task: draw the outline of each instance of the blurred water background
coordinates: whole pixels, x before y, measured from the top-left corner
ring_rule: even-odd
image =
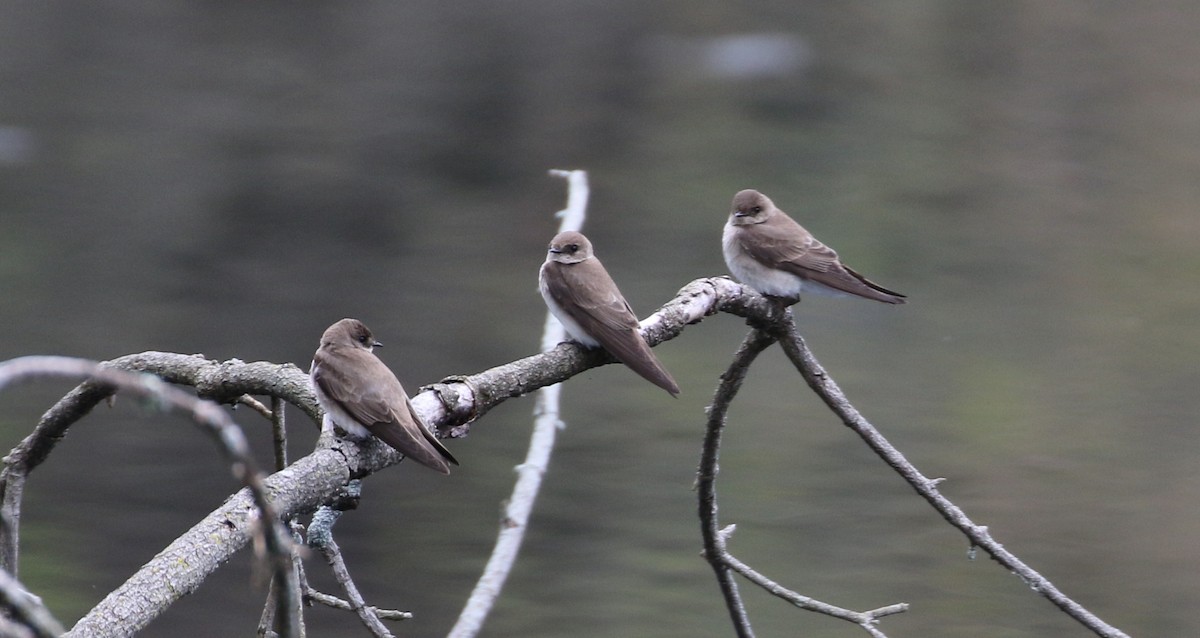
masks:
[[[692,278],[725,273],[718,242],[733,192],[758,187],[868,276],[911,297],[902,308],[845,299],[808,298],[796,309],[803,335],[859,408],[978,523],[1097,615],[1136,636],[1200,636],[1200,431],[1200,5],[1186,2],[597,2],[128,2],[3,2],[0,14],[0,356],[59,354],[105,359],[151,349],[307,365],[323,328],[345,315],[363,319],[388,346],[380,353],[410,388],[497,365],[536,351],[544,312],[535,279],[566,191],[547,168],[587,168],[594,188],[586,232],[636,310],[645,316]],[[521,560],[486,629],[485,636],[728,636],[731,627],[700,547],[693,482],[707,400],[746,327],[739,319],[716,315],[656,350],[684,388],[678,401],[615,365],[585,373],[566,385],[563,432]],[[731,415],[719,485],[722,522],[739,524],[730,549],[783,584],[834,604],[863,610],[904,600],[913,610],[884,622],[888,636],[1082,636],[1088,633],[987,558],[968,561],[966,542],[818,404],[776,348],[762,356]],[[68,625],[237,487],[208,440],[184,420],[147,415],[127,400],[83,420],[30,480],[23,514],[22,578]],[[363,506],[338,523],[339,541],[369,602],[417,614],[398,634],[435,637],[448,629],[486,559],[530,429],[531,399],[500,406],[451,447],[464,465],[448,478],[405,464],[369,479]],[[262,606],[245,552],[145,631],[148,636],[248,635]],[[746,585],[743,592],[759,635],[857,636],[861,629],[797,610]],[[0,447],[14,446],[70,384],[43,383],[0,394]],[[309,635],[362,635],[350,615],[313,609]],[[292,455],[311,449],[316,429],[294,412]],[[266,424],[244,410],[236,414],[268,459]],[[334,589],[317,560],[308,574]]]

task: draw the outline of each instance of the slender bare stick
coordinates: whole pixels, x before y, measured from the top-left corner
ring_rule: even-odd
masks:
[[[875,625],[878,619],[887,616],[905,612],[909,609],[909,605],[905,603],[894,604],[863,612],[858,612],[829,604],[800,594],[784,587],[753,569],[726,551],[722,557],[722,562],[731,569],[773,595],[789,602],[799,608],[846,620],[857,624],[875,638],[887,638]],[[722,530],[721,537],[722,546],[732,533],[732,525]]]
[[[272,422],[273,446],[275,461],[275,470],[279,471],[287,467],[288,462],[287,453],[287,435],[284,406],[284,402],[279,396],[271,396],[271,403],[270,418]]]
[[[345,592],[351,609],[355,612],[371,634],[379,638],[392,638],[393,634],[384,626],[372,607],[367,606],[362,596],[350,575],[339,548],[332,536],[328,536],[317,547],[330,566],[334,576]]]
[[[299,526],[289,520],[288,525],[292,530],[293,547],[291,556],[293,579],[296,588],[285,600],[280,600],[280,588],[283,584],[273,576],[271,580],[266,600],[256,633],[260,638],[269,636],[273,638],[280,636],[288,630],[282,626],[286,619],[279,616],[279,609],[289,609],[296,619],[295,638],[303,638],[306,634],[303,613],[303,593],[305,587],[302,562],[299,549],[302,541]]]
[[[260,415],[269,420],[274,420],[274,415],[271,409],[267,408],[264,404],[248,394],[237,398],[235,405],[246,405]]]
[[[263,618],[259,620],[259,633],[261,637],[267,631],[282,632],[280,610],[288,608],[287,618],[295,618],[296,624],[294,631],[298,637],[305,636],[304,611],[300,606],[300,574],[296,569],[299,563],[299,555],[293,545],[292,552],[292,580],[288,583],[283,583],[277,578],[272,577],[263,612]],[[271,410],[249,395],[242,395],[238,402],[248,405],[271,420],[271,437],[275,452],[275,472],[288,467],[288,444],[287,423],[283,421],[283,400],[279,397],[271,397]],[[281,591],[286,585],[292,585],[293,590]]]
[[[791,591],[759,573],[731,555],[727,549],[727,540],[736,527],[719,528],[717,499],[715,485],[719,469],[719,447],[729,408],[741,385],[750,366],[758,355],[777,340],[765,329],[779,321],[790,321],[790,316],[776,306],[768,317],[756,318],[752,323],[763,328],[754,329],[747,335],[721,379],[709,409],[706,431],[698,475],[699,511],[705,556],[714,570],[737,634],[746,637],[754,635],[732,573],[736,572],[771,593],[801,608],[854,622],[876,638],[886,638],[875,626],[877,618],[907,610],[907,605],[899,604],[868,612],[857,612],[832,605]]]
[[[772,336],[756,329],[747,335],[721,378],[708,413],[708,419],[697,477],[697,486],[699,497],[699,513],[705,556],[714,570],[736,632],[740,638],[750,638],[754,634],[731,569],[725,561],[725,540],[719,527],[715,486],[719,468],[719,452],[721,435],[725,425],[728,408],[738,391],[753,360],[776,340]]]
[[[980,547],[999,563],[1022,579],[1027,585],[1096,634],[1108,638],[1125,638],[1126,634],[1103,621],[1063,593],[1041,574],[1031,568],[993,539],[986,526],[977,525],[959,508],[941,494],[936,487],[942,480],[927,478],[914,466],[877,430],[856,409],[821,365],[796,330],[794,323],[789,316],[788,320],[774,324],[780,328],[777,335],[784,351],[810,387],[843,422],[856,433],[921,496],[946,520],[965,534],[973,547]]]
[[[348,597],[344,600],[313,590],[309,587],[300,566],[304,598],[336,608],[355,612],[368,631],[379,637],[392,636],[382,623],[383,619],[396,620],[411,619],[411,613],[380,609],[366,604],[351,576],[339,548],[333,538],[333,527],[342,514],[343,509],[355,506],[361,495],[361,480],[353,479],[348,482],[340,493],[333,498],[331,503],[324,504],[315,512],[308,528],[307,545],[322,553],[330,567],[333,575]]]
[[[303,613],[305,602],[303,594],[306,587],[306,578],[303,564],[301,542],[302,528],[293,521],[289,521],[289,526],[292,530],[293,547],[291,554],[291,570],[293,575],[295,589],[289,603],[292,607],[291,613],[296,619],[296,638],[307,638],[307,629]]]
[[[345,611],[354,611],[353,605],[346,600],[306,587],[304,594],[306,598],[334,609]],[[404,620],[411,620],[414,615],[410,612],[378,608],[370,605],[365,607],[381,620],[399,621]]]
[[[515,562],[523,542],[524,534],[554,447],[557,430],[563,427],[559,414],[560,383],[538,389],[534,410],[535,422],[525,461],[517,467],[518,478],[505,508],[497,540],[488,562],[454,626],[448,634],[449,638],[471,638],[479,633]],[[556,215],[561,218],[559,232],[581,229],[585,218],[588,195],[587,177],[584,171],[555,171],[550,174],[568,179],[568,205]],[[564,340],[565,335],[562,325],[547,311],[542,340],[542,351],[548,351]]]
[[[275,635],[274,627],[275,623],[275,613],[278,606],[277,599],[277,584],[273,579],[269,588],[267,597],[256,631],[256,636],[263,638]]]

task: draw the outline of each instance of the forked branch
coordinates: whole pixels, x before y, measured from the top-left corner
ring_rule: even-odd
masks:
[[[1059,590],[1056,586],[993,539],[986,526],[977,525],[961,509],[940,493],[937,487],[941,480],[927,478],[869,422],[861,414],[850,402],[837,384],[821,365],[798,332],[790,319],[776,324],[776,335],[785,353],[810,387],[843,422],[866,442],[868,446],[890,466],[947,521],[966,535],[972,547],[981,548],[995,560],[1020,578],[1030,587],[1097,635],[1107,638],[1127,638],[1125,633],[1105,622]]]
[[[364,477],[402,460],[385,444],[349,445],[323,434],[313,452],[258,483],[252,465],[234,460],[234,471],[252,487],[240,491],[173,542],[81,619],[68,635],[132,635],[184,595],[193,591],[217,568],[248,543],[264,519],[273,522],[265,528],[276,529],[278,520],[311,512],[334,497],[351,478]],[[936,490],[936,481],[924,477],[857,412],[808,350],[787,314],[763,297],[723,277],[695,279],[641,325],[651,346],[679,335],[688,326],[720,311],[748,318],[757,330],[778,341],[814,391],[852,428],[949,521],[965,533],[972,545],[982,548],[1081,623],[1101,636],[1125,636],[1062,594],[1054,585],[1008,552]],[[0,480],[4,519],[0,528],[0,561],[15,567],[21,496],[25,477],[44,459],[68,428],[113,393],[119,371],[149,372],[166,381],[194,387],[201,396],[232,404],[245,394],[274,397],[297,406],[316,419],[316,403],[303,372],[291,364],[216,362],[197,356],[150,352],[122,357],[98,368],[74,369],[73,374],[94,377],[73,390],[43,416],[34,432],[8,455]],[[606,353],[562,343],[555,348],[466,377],[448,378],[413,397],[414,410],[444,436],[464,436],[477,418],[504,401],[565,380],[593,367],[613,362]],[[721,575],[736,571],[771,589],[769,580],[758,581],[726,552],[720,531],[705,546],[709,555],[725,556]],[[217,421],[226,414],[214,405],[194,410],[196,418]],[[893,606],[870,612],[857,612],[877,618],[899,610]],[[211,430],[220,442],[231,436],[220,428]],[[264,518],[257,514],[274,506],[274,513]],[[291,566],[283,551],[279,565]],[[711,470],[700,474],[715,476],[716,457]],[[798,603],[780,588],[775,592]],[[147,385],[144,377],[136,376],[137,384]],[[283,547],[283,539],[269,542]]]
[[[776,341],[775,337],[756,327],[747,335],[721,379],[709,409],[706,431],[698,473],[697,484],[704,554],[715,572],[736,632],[740,638],[748,638],[754,635],[749,618],[741,599],[733,573],[737,573],[771,593],[801,608],[849,621],[859,625],[875,638],[884,638],[884,634],[875,626],[878,618],[908,610],[907,604],[897,604],[865,612],[858,612],[831,605],[787,589],[753,569],[733,556],[727,549],[727,540],[736,528],[731,525],[723,529],[719,527],[716,479],[719,472],[719,449],[728,411],[752,363],[760,353]]]
[[[751,317],[752,330],[722,379],[710,408],[708,430],[700,467],[700,510],[706,555],[713,565],[739,636],[752,635],[735,587],[730,584],[729,571],[736,571],[765,589],[803,608],[856,622],[874,636],[883,636],[874,624],[878,618],[907,610],[907,605],[897,604],[866,612],[854,612],[819,603],[783,588],[739,561],[725,550],[725,541],[733,526],[717,532],[715,485],[717,451],[728,408],[750,363],[758,352],[777,341],[808,385],[832,411],[948,521],[966,535],[971,545],[982,549],[1032,588],[1097,635],[1107,638],[1125,638],[1126,634],[1106,623],[1060,591],[1046,578],[1031,568],[993,539],[985,526],[978,525],[936,489],[940,479],[928,479],[858,412],[813,354],[797,331],[790,310]]]
[[[0,388],[37,377],[86,377],[90,386],[109,393],[117,391],[144,399],[165,410],[179,411],[189,414],[197,424],[214,439],[230,463],[233,475],[246,486],[257,515],[253,532],[261,539],[270,559],[275,578],[296,590],[291,568],[292,545],[289,534],[277,515],[247,442],[240,428],[219,405],[192,395],[165,383],[159,377],[148,374],[136,374],[89,361],[64,357],[33,356],[16,359],[0,364]],[[287,627],[294,627],[296,620],[292,601],[287,595],[281,595],[277,612]],[[5,526],[6,536],[13,543],[11,551],[15,566],[17,517],[6,509],[2,512],[7,522]],[[9,489],[25,479],[25,474],[9,473],[15,465],[8,459],[4,475],[4,488]],[[161,583],[169,588],[172,579],[166,577]]]

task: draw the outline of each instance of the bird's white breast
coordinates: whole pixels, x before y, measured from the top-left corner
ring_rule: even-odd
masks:
[[[590,336],[579,324],[566,313],[550,294],[545,280],[546,276],[544,268],[539,274],[539,290],[549,310],[562,325],[572,339],[588,347],[596,347],[600,345],[598,341]]]
[[[325,394],[314,380],[312,375],[316,368],[315,361],[310,367],[310,376],[309,381],[319,404],[324,412],[322,426],[324,430],[332,431],[335,425],[357,439],[366,439],[372,436],[370,431]]]
[[[805,288],[805,280],[798,276],[763,264],[744,251],[737,239],[739,228],[728,221],[724,228],[722,245],[724,257],[729,270],[738,280],[763,294],[781,297],[798,297]]]

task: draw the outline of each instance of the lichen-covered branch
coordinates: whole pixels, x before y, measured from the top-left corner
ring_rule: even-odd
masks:
[[[181,597],[196,590],[208,576],[248,543],[258,522],[257,509],[248,490],[243,489],[170,544],[78,621],[67,635],[83,637],[102,636],[130,636],[148,624]],[[291,466],[266,478],[263,484],[278,513],[310,512],[349,481],[348,456],[358,458],[354,448],[343,450],[325,446],[299,460]]]
[[[244,489],[170,544],[82,618],[68,636],[128,636],[141,629],[181,597],[194,591],[211,573],[249,542],[255,507]],[[567,379],[596,366],[613,362],[606,354],[586,350],[574,344],[562,344],[551,350],[472,375],[444,380],[413,397],[413,406],[425,422],[445,436],[466,436],[473,421],[503,401]],[[152,352],[115,359],[111,364],[136,369],[141,366],[166,379],[187,385],[197,381],[209,397],[232,402],[244,394],[277,396],[300,407],[316,419],[316,404],[304,373],[290,364],[215,362],[196,356]],[[401,461],[400,455],[377,440],[362,446],[321,435],[316,450],[263,482],[280,517],[290,517],[310,513],[334,496],[352,478],[363,477]],[[697,279],[683,288],[675,298],[642,322],[644,334],[652,345],[679,335],[687,326],[721,310],[747,316],[770,311],[770,304],[757,294],[725,277]],[[88,388],[85,384],[66,396],[41,421],[51,418],[64,429],[111,393]],[[228,375],[227,381],[220,381],[218,370]]]
[[[676,337],[690,325],[720,311],[748,318],[753,326],[779,341],[815,392],[950,522],[964,531],[970,539],[1083,624],[1102,636],[1125,636],[1096,618],[994,541],[984,528],[976,525],[935,489],[936,481],[923,477],[856,412],[801,341],[790,321],[778,322],[780,308],[763,297],[725,277],[695,279],[641,325],[650,345]],[[244,488],[164,549],[79,621],[68,636],[130,636],[145,626],[179,598],[195,590],[215,570],[249,542],[259,522],[254,496]],[[502,402],[566,380],[593,367],[614,361],[605,353],[568,344],[469,376],[444,379],[413,397],[414,410],[443,437],[464,437],[477,419]],[[247,394],[274,397],[299,407],[317,422],[319,412],[305,373],[293,365],[262,362],[211,361],[199,356],[149,352],[116,359],[104,365],[121,370],[148,372],[173,383],[191,386],[203,397],[230,404]],[[394,450],[376,440],[361,446],[322,434],[314,451],[262,481],[263,491],[278,516],[291,517],[311,512],[337,495],[349,480],[371,474],[402,460]],[[0,561],[15,568],[21,498],[25,479],[46,457],[69,427],[114,392],[105,382],[88,381],[73,390],[42,416],[34,431],[7,456],[0,477]]]
[[[610,355],[602,350],[586,349],[574,343],[562,343],[553,349],[493,368],[469,377],[452,377],[413,397],[414,406],[427,422],[435,425],[450,437],[464,435],[470,423],[507,399],[526,395],[540,388],[560,382],[596,366],[616,362]],[[651,346],[679,336],[686,327],[721,311],[745,317],[770,316],[772,304],[752,290],[722,276],[695,280],[682,288],[675,297],[641,322],[643,334]]]
[[[63,633],[63,628],[38,597],[27,591],[22,584],[4,570],[0,570],[0,603],[13,626],[8,629],[0,625],[0,636],[18,635],[23,632],[38,638],[55,638]]]

